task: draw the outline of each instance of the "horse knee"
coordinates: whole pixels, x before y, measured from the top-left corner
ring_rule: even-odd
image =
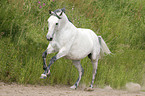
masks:
[[[42,55],[42,58],[46,58],[47,52],[48,51],[44,51]]]

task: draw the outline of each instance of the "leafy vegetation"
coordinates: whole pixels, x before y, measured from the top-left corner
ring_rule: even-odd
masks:
[[[43,71],[42,66],[42,54],[45,50],[49,43],[46,39],[47,29],[47,19],[49,18],[49,14],[48,10],[54,10],[59,9],[65,7],[67,16],[75,26],[80,27],[91,29],[98,35],[101,35],[106,42],[108,46],[113,54],[105,57],[99,61],[98,69],[95,82],[96,86],[102,87],[105,85],[109,85],[114,88],[121,88],[128,82],[135,82],[141,84],[145,83],[144,79],[145,71],[145,63],[144,59],[145,53],[145,16],[145,4],[144,0],[94,0],[39,0],[41,1],[33,0],[1,0],[0,14],[0,58],[0,80],[7,82],[16,82],[24,84],[39,84],[43,85],[50,84],[66,84],[73,85],[77,79],[78,75],[76,68],[72,65],[70,60],[67,60],[62,58],[54,63],[51,68],[51,76],[45,80],[41,80],[39,77]],[[90,84],[92,76],[92,66],[90,61],[88,58],[84,58],[81,62],[85,72],[83,77],[80,83]],[[47,63],[52,58],[56,53],[47,56]]]

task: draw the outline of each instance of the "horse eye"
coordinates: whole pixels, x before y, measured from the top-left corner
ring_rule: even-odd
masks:
[[[58,23],[55,24],[58,25]]]

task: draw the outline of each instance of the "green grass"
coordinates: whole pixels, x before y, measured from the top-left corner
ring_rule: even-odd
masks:
[[[48,10],[53,10],[65,7],[67,16],[72,22],[75,26],[80,27],[91,29],[98,35],[101,35],[106,42],[108,46],[113,54],[105,57],[99,61],[98,69],[95,82],[96,86],[102,87],[106,85],[110,85],[111,87],[120,89],[128,82],[134,82],[138,83],[142,85],[145,84],[144,78],[145,72],[145,58],[144,60],[145,53],[144,48],[145,50],[145,17],[145,4],[144,0],[138,0],[140,1],[132,0],[126,0],[128,1],[120,0],[80,0],[82,1],[76,0],[53,0],[40,0],[42,8],[39,8],[40,5],[37,0],[7,0],[2,0],[0,6],[1,4],[0,13],[1,11],[0,20],[0,76],[0,80],[6,82],[16,82],[22,84],[39,84],[43,85],[52,84],[60,84],[73,85],[77,79],[78,73],[75,67],[71,64],[72,62],[63,58],[62,58],[54,63],[51,68],[51,76],[45,80],[41,80],[39,77],[43,71],[42,66],[43,65],[42,58],[42,54],[45,50],[49,43],[46,39],[45,35],[47,34],[47,19],[49,18],[49,14]],[[92,64],[88,58],[84,58],[81,62],[84,69],[84,75],[81,82],[89,85],[92,77]],[[56,53],[47,56],[47,63],[52,58]],[[44,2],[47,6],[42,6]],[[99,29],[99,32],[96,31]]]

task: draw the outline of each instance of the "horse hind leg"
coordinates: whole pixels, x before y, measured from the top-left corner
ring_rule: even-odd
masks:
[[[91,82],[90,88],[93,88],[93,84],[94,84],[95,78],[97,73],[98,59],[99,59],[99,56],[95,56],[95,58],[93,58],[93,54],[90,54],[88,56],[91,60],[92,61],[92,65],[93,65],[92,80]],[[96,58],[96,59],[95,59]]]
[[[90,87],[93,88],[94,81],[96,76],[97,72],[98,61],[99,57],[95,60],[92,60],[93,70],[92,74],[93,74],[91,83]]]
[[[76,82],[73,86],[69,87],[72,89],[76,89],[79,84],[80,81],[84,72],[84,70],[81,65],[80,62],[80,60],[76,60],[78,61],[73,61],[73,64],[77,69],[79,73],[79,76]]]

